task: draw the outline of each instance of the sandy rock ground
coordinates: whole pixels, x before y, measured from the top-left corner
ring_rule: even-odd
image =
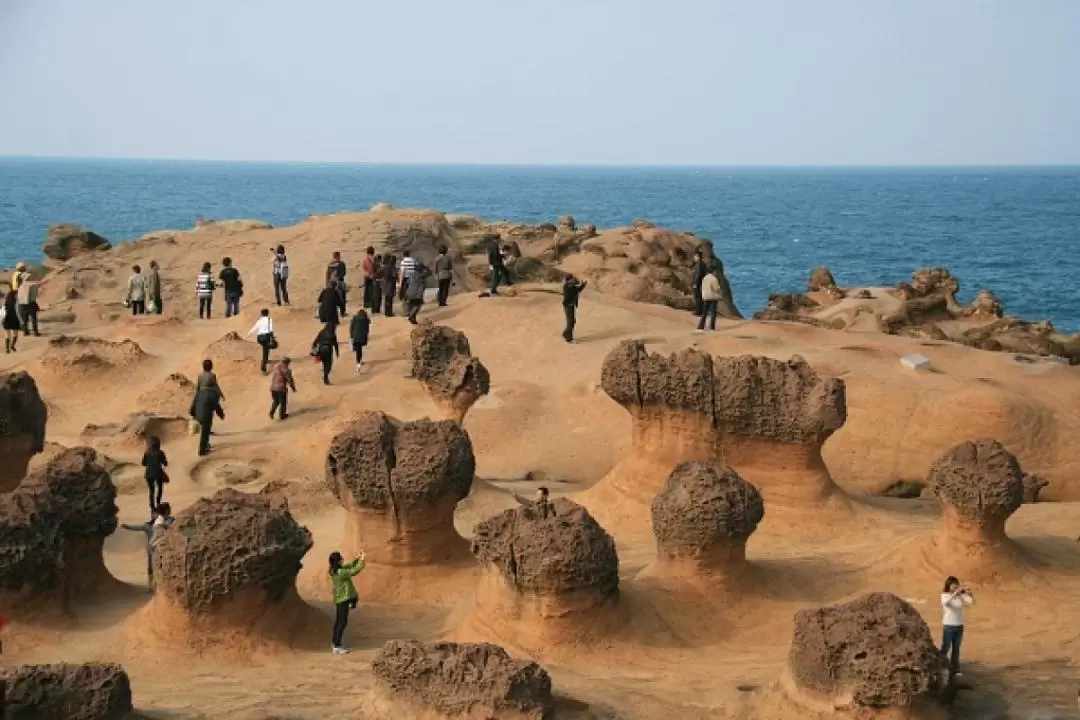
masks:
[[[1008,520],[1007,533],[1025,556],[976,588],[979,603],[969,611],[963,658],[972,689],[960,693],[951,712],[961,718],[1073,718],[1080,673],[1080,368],[1049,362],[1017,363],[1012,355],[919,338],[843,332],[802,324],[721,321],[715,334],[694,335],[688,313],[588,291],[582,296],[576,345],[561,341],[562,313],[555,286],[531,284],[499,299],[453,294],[448,309],[426,304],[421,317],[461,330],[492,376],[490,391],[471,408],[464,422],[475,450],[478,480],[455,514],[458,531],[468,539],[476,523],[516,504],[510,491],[529,495],[539,483],[576,500],[631,452],[631,418],[599,388],[603,358],[624,339],[641,339],[662,355],[691,347],[717,355],[802,356],[820,376],[845,380],[848,418],[821,450],[832,479],[850,495],[850,510],[824,524],[813,510],[766,514],[745,548],[749,570],[742,586],[702,595],[636,580],[657,555],[649,526],[613,531],[619,556],[620,610],[628,620],[604,640],[530,655],[552,674],[558,718],[761,718],[818,717],[776,702],[798,610],[847,600],[869,591],[892,592],[914,604],[937,637],[941,627],[938,595],[950,561],[929,550],[941,510],[929,491],[914,500],[880,497],[898,483],[925,485],[932,462],[947,449],[967,440],[992,436],[1016,455],[1024,470],[1049,480],[1037,504],[1024,505]],[[109,458],[122,523],[146,521],[147,500],[133,413],[151,410],[171,462],[166,497],[178,512],[224,487],[256,492],[271,481],[284,485],[293,513],[315,538],[298,580],[301,597],[325,616],[325,640],[316,633],[304,647],[232,656],[174,651],[132,637],[131,621],[151,596],[134,592],[100,605],[81,606],[71,627],[11,625],[5,633],[4,664],[90,661],[122,663],[131,677],[136,708],[147,718],[270,718],[381,717],[370,705],[371,661],[384,642],[394,639],[494,641],[468,618],[476,593],[475,568],[449,568],[360,606],[348,629],[349,657],[329,654],[331,604],[321,579],[327,555],[344,540],[346,514],[323,480],[330,440],[357,413],[380,410],[402,420],[441,416],[429,393],[409,375],[411,326],[402,317],[373,319],[366,372],[356,373],[345,343],[329,387],[306,355],[317,329],[313,303],[331,250],[341,249],[356,281],[364,246],[385,241],[401,217],[320,217],[291,228],[215,224],[74,258],[42,288],[42,307],[74,322],[45,322],[42,338],[24,338],[16,354],[0,355],[0,372],[25,369],[34,376],[49,409],[48,442],[66,446],[90,445]],[[286,422],[269,420],[269,381],[257,372],[258,345],[243,337],[263,306],[271,306],[281,347],[271,357],[292,356],[298,386]],[[213,454],[201,459],[183,424],[183,396],[205,356],[214,356],[227,418],[216,425]],[[213,320],[197,319],[193,284],[197,265],[229,255],[246,279],[241,315],[225,320],[219,292]],[[159,261],[166,292],[166,315],[127,318],[120,300],[130,264]],[[105,541],[105,564],[118,579],[136,588],[145,583],[145,536],[119,530]],[[293,266],[292,307],[272,306],[269,247],[286,243]],[[931,358],[932,371],[916,373],[901,366],[900,358],[914,352]],[[97,338],[101,343],[52,342],[61,335]]]

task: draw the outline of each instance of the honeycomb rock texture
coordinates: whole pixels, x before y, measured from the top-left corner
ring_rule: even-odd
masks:
[[[489,644],[438,642],[426,643],[396,640],[385,643],[372,663],[372,670],[376,678],[397,696],[452,717],[482,717],[475,712],[482,707],[485,718],[498,718],[503,711],[512,711],[515,717],[542,719],[553,707],[551,679],[546,671],[534,662],[514,659],[501,647]]]
[[[6,718],[17,720],[36,718],[61,720],[120,720],[130,717],[133,710],[129,677],[121,666],[112,664],[93,664],[77,665],[57,664],[53,665],[28,665],[0,670],[0,678],[6,686]]]
[[[0,493],[12,490],[26,474],[27,466],[32,456],[43,451],[44,447],[47,419],[47,409],[34,380],[27,372],[0,373],[0,457],[4,458],[0,465]]]
[[[312,535],[292,517],[284,497],[279,494],[245,494],[232,489],[223,489],[210,498],[202,498],[178,515],[174,523],[154,545],[154,572],[158,590],[193,614],[211,610],[215,603],[241,590],[261,588],[270,602],[280,601],[293,586],[303,557],[312,546]]]
[[[411,332],[412,354],[412,375],[419,380],[433,397],[447,409],[453,419],[461,420],[466,412],[479,397],[487,395],[490,389],[490,376],[488,370],[478,358],[472,356],[468,340],[464,333],[451,328],[424,322]]]
[[[927,483],[942,504],[953,507],[965,520],[980,524],[1002,522],[1018,508],[1024,500],[1024,474],[1015,456],[995,440],[984,438],[960,444],[946,451],[931,465]]]
[[[679,464],[668,478],[664,489],[655,499],[652,505],[653,528],[660,554],[671,556],[691,556],[707,553],[716,547],[736,543],[745,543],[764,517],[764,504],[759,491],[730,468],[718,468],[710,464],[698,462],[687,462]]]
[[[96,451],[87,447],[77,447],[63,450],[46,465],[30,474],[22,483],[18,492],[34,498],[40,513],[46,514],[59,525],[63,533],[71,537],[107,536],[116,531],[118,525],[116,499],[117,492],[110,475],[98,461],[100,457]]]
[[[812,292],[825,289],[836,286],[835,278],[828,267],[818,267],[812,271],[808,281],[808,290]]]
[[[927,624],[913,607],[896,596],[886,593],[872,593],[844,604],[799,611],[795,617],[795,631],[789,657],[790,669],[797,685],[814,692],[837,698],[850,696],[856,705],[869,708],[907,707],[919,698],[935,694],[939,689],[941,661]]]
[[[582,590],[597,590],[604,599],[618,593],[618,560],[614,540],[583,507],[560,497],[549,504],[551,512],[542,512],[534,505],[510,509],[475,526],[471,552],[482,562],[489,563],[499,569],[508,582],[519,592],[557,595]]]
[[[332,441],[326,463],[326,478],[332,492],[344,501],[350,495],[361,508],[407,510],[414,507],[431,506],[450,495],[461,500],[469,495],[476,467],[472,445],[468,435],[458,423],[449,420],[433,421],[427,419],[403,422],[379,412],[365,414],[342,430]]]

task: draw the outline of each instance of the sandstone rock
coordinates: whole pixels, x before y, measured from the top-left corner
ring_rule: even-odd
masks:
[[[489,644],[465,644],[442,642],[426,643],[396,640],[385,643],[372,663],[372,670],[377,680],[398,698],[421,707],[437,711],[445,716],[465,718],[544,718],[553,708],[551,681],[547,672],[534,662],[513,659],[502,647]]]
[[[121,720],[130,716],[133,711],[129,677],[121,666],[110,664],[93,664],[75,665],[59,664],[55,665],[25,665],[0,670],[0,679],[6,686],[5,718],[35,718],[63,720]]]
[[[129,339],[118,342],[113,342],[92,337],[60,335],[50,338],[47,348],[40,358],[41,366],[52,373],[63,376],[83,377],[119,370],[127,369],[144,360],[148,357],[137,343]]]
[[[653,531],[656,537],[658,554],[665,559],[691,559],[703,567],[742,565],[745,561],[745,544],[764,516],[764,503],[756,488],[741,478],[735,470],[698,462],[686,462],[678,465],[669,477],[663,491],[657,495],[652,505]]]
[[[466,544],[454,528],[453,516],[457,503],[469,494],[475,472],[473,449],[467,433],[456,422],[424,420],[401,422],[381,413],[366,413],[343,429],[332,441],[326,460],[326,479],[329,487],[347,509],[347,527],[341,550],[349,556],[365,549],[369,562],[390,565],[409,565],[438,562],[465,552]]]
[[[985,438],[958,445],[945,452],[930,468],[927,483],[945,510],[942,522],[948,534],[990,541],[1003,540],[1005,521],[1022,504],[1024,497],[1023,473],[1015,457],[998,442]]]
[[[52,260],[65,261],[84,253],[109,250],[111,246],[108,240],[79,226],[70,224],[57,224],[49,227],[43,247],[44,254]]]
[[[794,637],[789,656],[790,671],[797,688],[833,699],[835,706],[877,709],[908,707],[920,700],[930,698],[940,690],[942,662],[928,627],[916,610],[906,602],[889,593],[871,593],[848,603],[800,611],[796,614]]]
[[[948,268],[925,268],[913,272],[911,287],[914,291],[916,297],[926,297],[932,295],[936,295],[946,298],[950,307],[955,305],[955,297],[960,289],[959,279],[952,275]]]
[[[989,318],[1002,318],[1004,310],[1003,304],[990,290],[982,289],[969,307],[965,310],[965,314],[971,316]]]
[[[1024,491],[1024,497],[1023,501],[1025,504],[1036,503],[1040,492],[1049,484],[1049,481],[1040,476],[1024,472],[1022,480]]]
[[[808,290],[812,292],[822,290],[837,286],[835,280],[829,268],[825,267],[818,267],[812,271],[808,281]]]
[[[370,212],[385,212],[394,210],[392,204],[384,202],[380,202],[375,204],[371,207]]]
[[[490,387],[490,377],[487,369],[479,359],[471,355],[468,339],[462,332],[425,322],[411,332],[412,352],[412,375],[422,383],[442,410],[447,418],[461,422],[469,408],[482,396],[488,394]]]
[[[573,232],[576,230],[576,223],[574,217],[566,215],[568,216],[561,216],[558,221],[557,225],[558,231]]]
[[[223,489],[210,498],[202,498],[176,516],[175,524],[153,545],[154,574],[159,597],[174,602],[190,614],[213,614],[231,599],[241,599],[250,590],[261,600],[261,611],[295,593],[295,581],[303,557],[312,546],[311,533],[294,520],[282,496],[245,494],[231,489]]]
[[[20,371],[13,373],[0,373],[0,456],[3,460],[0,464],[0,493],[13,490],[25,475],[31,458],[44,449],[47,414],[47,407],[41,398],[35,381],[28,373]]]
[[[922,297],[916,297],[904,301],[898,310],[882,318],[882,329],[889,334],[900,334],[907,328],[917,328],[921,326],[952,318],[949,308],[949,300],[946,296],[938,295],[930,295]]]

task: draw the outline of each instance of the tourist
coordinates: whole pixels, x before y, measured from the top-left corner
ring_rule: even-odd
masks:
[[[204,263],[197,277],[196,286],[196,292],[199,303],[199,319],[210,319],[211,315],[213,292],[216,287],[212,274],[212,267],[210,263]]]
[[[373,260],[374,266],[374,279],[371,285],[370,308],[373,315],[378,315],[382,312],[383,300],[383,280],[384,272],[383,265],[384,261],[382,255],[376,255]]]
[[[17,291],[19,288],[23,280],[23,276],[28,272],[28,267],[26,263],[21,261],[16,264],[15,270],[12,273],[10,281],[10,286],[12,291]]]
[[[418,324],[417,318],[423,304],[427,281],[427,277],[431,274],[424,265],[419,264],[414,267],[411,277],[408,282],[406,297],[409,322],[414,325]]]
[[[505,243],[502,247],[501,254],[503,261],[504,283],[509,286],[513,285],[515,281],[513,271],[514,266],[519,256],[515,251],[513,246]]]
[[[222,281],[225,304],[225,318],[239,315],[240,301],[243,294],[243,283],[238,270],[232,264],[231,258],[227,257],[222,260],[223,267],[218,277]]]
[[[291,358],[285,357],[276,365],[271,377],[271,391],[272,401],[269,418],[274,419],[275,413],[280,407],[279,419],[284,420],[288,418],[287,405],[288,392],[291,388],[293,392],[297,391],[291,368]]]
[[[346,283],[347,266],[341,259],[341,253],[335,251],[332,255],[332,260],[328,265],[326,272],[326,286],[334,288],[338,296],[340,313],[341,317],[347,316],[346,305],[346,300],[348,287]]]
[[[208,455],[211,449],[209,440],[215,415],[221,419],[225,419],[225,413],[220,404],[223,397],[215,379],[214,383],[200,387],[197,392],[192,407],[193,411],[192,415],[199,425],[199,441],[198,452],[199,456]]]
[[[489,295],[494,296],[499,295],[498,288],[500,284],[506,280],[506,270],[498,239],[498,238],[490,240],[488,252],[489,269],[491,274],[491,278]]]
[[[272,251],[274,255],[273,264],[273,284],[276,302],[278,306],[290,304],[287,286],[290,274],[290,270],[284,247],[279,245]]]
[[[161,282],[158,263],[153,259],[149,265],[149,272],[147,276],[146,288],[147,302],[148,300],[147,311],[154,314],[162,314],[163,310],[161,291]]]
[[[446,245],[441,245],[438,249],[438,253],[434,265],[435,274],[438,285],[437,302],[439,307],[446,307],[453,277],[453,264],[451,259],[448,254],[448,249]]]
[[[208,387],[217,387],[223,401],[226,398],[221,390],[217,380],[216,375],[213,371],[213,362],[209,359],[205,359],[202,363],[202,370],[197,379],[195,391],[196,395],[202,389]],[[191,413],[194,414],[194,409]]]
[[[317,358],[322,364],[324,385],[330,385],[330,374],[332,369],[334,357],[340,355],[338,340],[336,334],[336,324],[328,321],[314,339],[311,350],[311,355]]]
[[[401,302],[406,302],[406,295],[409,283],[412,279],[416,268],[416,260],[412,258],[410,250],[404,250],[402,258],[400,262],[399,272],[400,278],[400,286],[398,298]]]
[[[393,301],[398,278],[396,259],[394,255],[385,255],[382,268],[382,286],[383,298],[385,303],[384,314],[387,317],[393,317]]]
[[[340,312],[340,296],[336,288],[331,284],[327,284],[320,292],[317,299],[317,318],[320,322],[338,324],[340,321],[339,310]]]
[[[270,351],[277,348],[278,344],[274,333],[272,320],[268,308],[263,308],[260,312],[260,317],[244,337],[256,336],[256,342],[261,346],[260,370],[262,374],[266,375]]]
[[[160,437],[154,436],[148,439],[147,448],[142,458],[142,465],[145,469],[144,477],[148,487],[149,499],[149,506],[152,513],[161,503],[165,483],[170,482],[166,469],[168,465],[168,459],[161,446]]]
[[[333,627],[332,644],[332,653],[340,655],[346,654],[350,651],[343,645],[343,636],[348,623],[349,611],[357,607],[358,601],[358,595],[352,579],[364,569],[365,563],[365,556],[363,552],[350,563],[344,565],[342,555],[338,552],[333,552],[329,557],[329,573],[332,583],[332,596],[335,607],[335,619]]]
[[[351,346],[356,358],[356,371],[361,372],[364,366],[363,351],[369,340],[370,327],[371,321],[366,311],[360,309],[353,318],[350,325],[350,336]]]
[[[377,279],[377,259],[374,247],[369,246],[366,250],[362,265],[363,285],[363,307],[368,310],[372,309],[372,302],[374,295],[374,289]]]
[[[701,310],[698,325],[696,332],[700,333],[704,332],[707,319],[710,331],[715,331],[718,303],[722,298],[721,288],[715,266],[709,268],[697,292],[701,300]]]
[[[22,326],[18,313],[17,300],[17,292],[13,289],[4,297],[3,316],[2,326],[5,331],[5,351],[8,353],[16,351],[16,346]]]
[[[152,593],[154,589],[152,549],[154,544],[161,536],[174,522],[170,504],[166,502],[162,502],[155,508],[151,510],[151,517],[149,522],[137,524],[122,524],[121,527],[126,530],[145,533],[146,537],[147,563],[148,588]]]
[[[697,250],[694,254],[695,261],[692,270],[692,288],[694,303],[694,316],[700,316],[703,311],[703,301],[701,287],[703,281],[708,272],[708,268],[703,258],[703,254],[701,250]]]
[[[973,593],[969,588],[962,586],[956,577],[951,576],[946,579],[941,597],[941,602],[943,609],[943,638],[940,652],[942,656],[949,658],[950,676],[960,675],[960,649],[964,631],[964,607],[972,605],[975,599]]]
[[[141,267],[135,264],[132,268],[132,274],[129,278],[125,298],[125,305],[130,307],[133,316],[145,314],[146,309],[147,287],[146,277],[142,275]]]
[[[522,497],[514,493],[515,500],[521,505],[528,509],[534,509],[541,520],[556,516],[554,507],[550,500],[549,491],[547,487],[542,486],[537,488],[536,497],[532,500]]]
[[[34,280],[29,272],[23,272],[21,276],[21,280],[17,292],[18,313],[23,327],[24,335],[40,336],[38,324],[38,315],[39,307],[37,302],[38,292],[38,283]]]
[[[579,281],[572,275],[567,275],[564,279],[562,293],[563,297],[562,301],[566,324],[562,336],[567,343],[573,343],[573,334],[576,324],[576,312],[579,302],[579,295],[587,287],[587,281]]]

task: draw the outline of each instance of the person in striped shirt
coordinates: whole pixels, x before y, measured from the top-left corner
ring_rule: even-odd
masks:
[[[402,259],[399,264],[400,278],[399,301],[405,301],[408,284],[415,272],[416,266],[416,260],[412,258],[409,250],[404,250]]]
[[[211,272],[212,268],[211,263],[204,263],[200,272],[197,277],[196,286],[196,293],[199,303],[199,315],[200,319],[210,319],[213,293],[216,286]]]

